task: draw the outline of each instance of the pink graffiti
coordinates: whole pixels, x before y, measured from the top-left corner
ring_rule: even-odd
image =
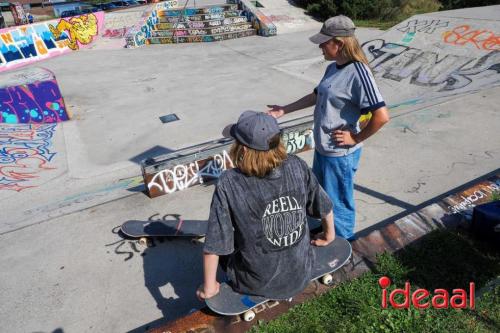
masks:
[[[187,30],[179,30],[174,32],[174,36],[188,36],[189,34]]]
[[[132,27],[122,27],[124,28],[114,29],[106,29],[106,30],[103,35],[103,37],[114,38],[123,38],[128,32],[131,28]]]

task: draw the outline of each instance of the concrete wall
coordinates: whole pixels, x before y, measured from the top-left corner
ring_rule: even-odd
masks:
[[[127,34],[141,19],[145,11],[144,8],[138,8],[134,11],[120,11],[110,12],[105,14],[105,21],[101,36],[111,38],[124,38]]]
[[[49,21],[41,23],[8,28],[0,30],[0,73],[9,70],[76,50],[90,46],[95,40],[102,29],[104,22],[104,12],[95,13],[68,18]]]

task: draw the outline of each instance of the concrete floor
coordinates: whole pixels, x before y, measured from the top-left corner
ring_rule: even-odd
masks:
[[[266,104],[285,104],[310,92],[320,78],[327,63],[321,59],[320,50],[308,42],[307,37],[315,33],[315,29],[285,33],[272,38],[252,37],[218,43],[154,46],[131,50],[85,50],[36,64],[54,71],[66,103],[74,115],[71,121],[56,126],[50,149],[57,154],[51,164],[54,169],[46,171],[33,181],[34,188],[20,192],[0,191],[0,242],[0,321],[5,332],[110,332],[141,331],[148,326],[176,318],[204,305],[196,299],[194,292],[202,279],[201,245],[178,239],[166,241],[150,248],[143,248],[117,235],[117,228],[128,219],[155,219],[171,214],[180,214],[184,219],[207,220],[213,186],[200,186],[151,200],[141,192],[139,159],[146,156],[177,149],[220,137],[220,130],[246,109],[266,110]],[[416,87],[407,80],[397,82],[383,77],[380,70],[377,78],[388,104],[392,104],[390,123],[366,143],[356,181],[357,230],[361,230],[401,213],[478,177],[498,169],[500,165],[500,97],[499,74],[489,70],[486,76],[473,82],[472,87],[426,99],[438,93],[435,87]],[[359,29],[358,37],[362,42],[381,38],[397,43],[395,28],[382,36],[378,30]],[[175,112],[181,120],[163,125],[157,117]],[[485,53],[471,47],[464,51],[477,59]],[[409,96],[419,98],[422,102],[399,106]],[[287,116],[284,120],[309,114],[311,109]],[[311,164],[312,152],[299,155]],[[491,19],[486,24],[499,30],[498,22]],[[411,46],[417,48],[425,45],[416,39]],[[451,46],[446,46],[441,53],[452,52]],[[473,17],[468,23],[480,24]],[[498,11],[498,5],[487,12]]]

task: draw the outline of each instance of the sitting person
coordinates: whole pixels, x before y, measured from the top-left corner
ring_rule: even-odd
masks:
[[[218,293],[220,285],[215,278],[220,257],[221,268],[226,272],[234,290],[241,293],[262,296],[271,299],[287,299],[301,292],[310,281],[315,259],[311,244],[324,247],[335,239],[333,220],[332,203],[305,162],[296,156],[287,156],[286,150],[281,140],[280,131],[277,121],[270,115],[247,110],[239,118],[238,122],[230,127],[230,134],[235,140],[230,152],[235,168],[225,171],[219,179],[212,200],[204,249],[204,282],[197,290],[197,298],[204,299],[212,297]],[[310,240],[307,216],[322,219],[323,232],[317,235],[314,240]]]

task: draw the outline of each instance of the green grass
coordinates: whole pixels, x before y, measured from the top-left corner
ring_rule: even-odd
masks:
[[[271,322],[254,327],[251,332],[280,332],[454,332],[498,332],[500,328],[500,287],[497,287],[476,300],[476,309],[431,309],[419,310],[414,308],[399,310],[390,308],[381,310],[381,291],[377,280],[382,276],[389,276],[393,283],[388,289],[403,288],[405,280],[411,282],[412,290],[422,287],[431,291],[437,288],[447,289],[451,296],[453,288],[467,288],[470,281],[476,282],[476,292],[489,281],[500,275],[500,253],[487,245],[473,241],[467,236],[457,232],[439,231],[430,234],[416,246],[409,247],[397,255],[381,254],[375,270],[351,281],[342,284],[323,295],[293,308],[285,314]]]
[[[394,21],[389,21],[369,20],[354,20],[356,27],[377,28],[383,30],[387,30],[392,27],[396,25],[400,22],[402,22],[400,20]]]

